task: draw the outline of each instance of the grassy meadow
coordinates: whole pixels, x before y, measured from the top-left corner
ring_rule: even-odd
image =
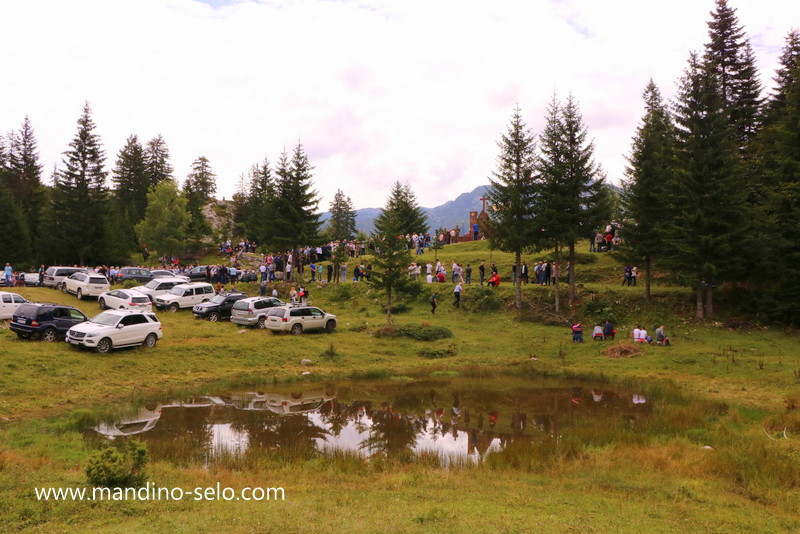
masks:
[[[611,254],[582,253],[577,267],[578,303],[566,310],[566,287],[562,285],[563,314],[553,314],[553,287],[523,286],[523,312],[514,311],[510,277],[511,255],[489,250],[485,242],[448,245],[437,254],[449,271],[453,261],[474,266],[472,285],[466,285],[460,310],[452,306],[453,283],[437,284],[441,302],[435,315],[429,314],[430,285],[397,305],[394,326],[444,326],[454,333],[450,338],[428,341],[381,335],[386,320],[381,298],[361,283],[311,285],[311,303],[339,316],[334,334],[277,335],[224,322],[194,321],[190,311],[158,313],[165,335],[154,349],[124,349],[102,355],[56,343],[21,341],[5,327],[0,330],[0,521],[3,531],[44,532],[304,532],[314,530],[337,532],[610,532],[796,532],[800,530],[800,356],[797,333],[746,323],[742,317],[720,317],[717,322],[693,320],[693,290],[656,278],[653,303],[643,301],[643,278],[638,287],[620,287],[622,270]],[[558,453],[521,446],[508,447],[480,464],[443,467],[424,458],[374,458],[368,461],[346,454],[312,455],[250,455],[202,465],[148,464],[149,480],[161,486],[282,486],[287,500],[266,502],[217,501],[37,502],[34,486],[87,486],[85,467],[96,446],[84,439],[80,425],[119,404],[224,383],[315,383],[351,378],[410,380],[431,376],[473,378],[510,376],[533,380],[543,376],[594,380],[613,385],[638,384],[673,393],[680,402],[660,407],[671,421],[671,432],[654,429],[635,439],[607,442],[599,438]],[[69,303],[91,316],[100,311],[95,300],[82,301],[46,288],[19,288],[30,300]],[[638,323],[652,333],[664,323],[673,346],[637,346],[627,355],[627,338]],[[503,282],[497,289],[479,287],[477,267],[481,261],[498,265]],[[591,342],[592,325],[611,317],[617,325],[617,341]],[[580,320],[584,326],[584,344],[573,344],[566,320]],[[238,287],[252,295],[259,294],[256,283]],[[277,284],[281,298],[287,299],[289,286]],[[547,254],[525,256],[530,266]],[[416,260],[433,259],[431,250]]]

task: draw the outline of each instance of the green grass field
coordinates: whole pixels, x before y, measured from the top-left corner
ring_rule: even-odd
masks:
[[[800,528],[800,353],[797,334],[763,326],[735,330],[725,325],[733,316],[705,322],[692,320],[693,296],[690,288],[671,287],[657,278],[651,305],[643,302],[643,287],[620,287],[621,268],[609,254],[581,254],[577,271],[578,303],[558,316],[553,313],[553,287],[523,286],[524,310],[514,311],[510,269],[512,255],[489,250],[484,242],[448,245],[437,255],[448,267],[453,261],[474,266],[473,283],[465,287],[462,309],[452,308],[452,283],[436,285],[442,297],[435,317],[429,313],[430,286],[402,303],[405,310],[394,315],[394,324],[443,326],[453,331],[453,337],[432,342],[378,335],[386,320],[381,298],[362,284],[312,286],[312,302],[340,318],[335,334],[277,335],[231,324],[195,321],[189,311],[159,314],[165,336],[155,349],[126,349],[102,355],[57,344],[19,340],[5,327],[0,332],[0,530],[35,532],[304,532],[315,530],[338,532],[609,532],[797,532]],[[282,486],[286,501],[37,502],[34,486],[87,486],[84,469],[95,448],[84,439],[78,424],[119,404],[176,391],[193,391],[221,381],[316,382],[354,377],[491,376],[588,378],[615,384],[640,383],[677,392],[691,400],[668,411],[676,424],[685,423],[686,431],[668,435],[657,433],[638,441],[579,448],[571,455],[554,455],[540,462],[533,452],[511,447],[481,465],[444,468],[420,461],[389,458],[371,461],[333,455],[289,459],[279,455],[186,466],[151,461],[148,479],[160,486]],[[616,358],[636,323],[652,332],[663,322],[674,344],[670,347],[640,346],[634,355]],[[17,291],[32,300],[70,303],[92,316],[100,311],[95,301],[82,302],[47,288],[24,288]],[[497,290],[477,287],[477,264],[497,264],[504,282]],[[600,343],[589,341],[593,321],[616,320],[618,340]],[[573,344],[565,320],[582,320],[586,342]],[[529,265],[548,254],[526,256]],[[256,284],[239,288],[256,295]],[[299,363],[304,357],[314,361],[310,368]],[[279,285],[280,296],[286,299],[288,287]]]

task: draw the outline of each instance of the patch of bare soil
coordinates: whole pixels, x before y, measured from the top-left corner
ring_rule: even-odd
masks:
[[[618,345],[613,345],[607,348],[603,353],[610,358],[628,358],[634,355],[641,353],[641,347],[627,343],[623,343]]]

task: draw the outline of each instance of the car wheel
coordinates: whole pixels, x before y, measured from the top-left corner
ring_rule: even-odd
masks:
[[[66,284],[61,283],[61,291],[66,294],[67,292]]]
[[[179,309],[179,305],[176,303],[172,303],[168,308],[169,311],[175,313],[173,312],[177,312]]]
[[[112,347],[111,339],[107,338],[102,338],[98,343],[96,347],[96,351],[103,354],[108,353]]]
[[[219,314],[215,312],[213,312],[208,315],[208,317],[209,321],[213,322],[217,322],[219,319]]]
[[[257,324],[258,328],[263,329],[267,328],[266,327],[266,320],[264,316],[260,317],[259,318]]]
[[[55,328],[46,328],[41,334],[41,340],[49,342],[55,342],[57,339],[57,334]]]
[[[303,326],[299,323],[297,323],[291,326],[291,333],[294,335],[298,335],[302,334],[303,330]]]
[[[82,300],[83,297],[82,292],[82,291],[79,287],[76,292],[76,296],[78,300]]]
[[[326,332],[330,334],[334,331],[336,326],[336,322],[334,320],[330,320],[326,323],[325,330]]]
[[[104,310],[108,308],[107,307],[104,299],[102,298],[101,297],[98,301],[98,306],[99,304],[100,309]]]
[[[144,341],[144,345],[149,348],[155,347],[157,342],[157,335],[153,333],[149,333],[151,334],[148,334]]]

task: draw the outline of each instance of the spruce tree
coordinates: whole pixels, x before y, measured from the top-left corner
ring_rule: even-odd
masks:
[[[658,88],[651,79],[644,90],[645,114],[636,132],[625,172],[626,176],[623,193],[624,218],[628,220],[625,226],[625,247],[621,250],[626,261],[644,260],[645,300],[651,300],[651,269],[653,260],[668,253],[668,249],[663,242],[663,224],[668,216],[671,196],[668,184],[674,182],[677,169],[676,133],[669,109],[663,101]]]
[[[780,118],[780,114],[785,104],[786,98],[790,88],[794,87],[797,78],[800,73],[800,31],[796,29],[792,29],[788,34],[779,60],[779,66],[773,79],[776,84],[767,104],[768,111],[766,120],[771,123]]]
[[[692,54],[686,71],[681,81],[675,109],[679,155],[679,171],[669,185],[672,202],[672,214],[665,222],[665,237],[670,253],[664,261],[691,280],[696,290],[696,318],[713,317],[713,287],[719,282],[735,278],[740,267],[747,230],[744,226],[745,188],[737,150],[719,84],[719,78],[701,65],[696,55]]]
[[[405,223],[400,217],[399,213],[391,209],[392,196],[389,200],[380,217],[374,222],[376,231],[373,237],[375,245],[372,274],[369,280],[369,285],[386,296],[387,326],[391,326],[392,318],[392,309],[397,295],[408,291],[417,284],[408,276],[408,267],[411,262],[411,255],[407,245],[403,228]]]
[[[43,197],[43,188],[41,179],[42,167],[39,161],[38,149],[30,119],[26,116],[20,129],[11,139],[9,154],[10,186],[12,193],[19,203],[22,216],[27,222],[30,228],[36,228],[39,222]]]
[[[540,233],[535,240],[555,245],[557,261],[560,267],[562,247],[567,247],[569,254],[569,268],[567,274],[569,283],[568,302],[571,307],[575,298],[575,267],[576,263],[575,246],[578,240],[584,238],[592,230],[610,218],[610,205],[602,171],[593,159],[594,143],[586,141],[588,132],[576,103],[570,94],[565,105],[560,105],[555,98],[549,106],[545,129],[540,137],[540,155],[537,161],[535,180],[538,195],[536,227]],[[558,279],[555,290],[558,296]],[[558,312],[559,301],[555,300]]]
[[[417,204],[416,196],[411,189],[409,184],[396,181],[392,186],[386,205],[373,223],[376,229],[397,226],[401,234],[425,233],[428,231],[427,217],[422,209]]]
[[[94,132],[95,126],[91,116],[91,109],[87,101],[78,120],[78,130],[62,160],[64,168],[58,172],[55,187],[58,191],[54,198],[53,211],[55,216],[52,220],[53,226],[50,231],[59,259],[64,262],[85,265],[105,259],[105,219],[107,215],[107,202],[106,173],[104,169],[105,153],[98,135]]]
[[[208,159],[201,155],[192,164],[192,169],[183,185],[183,195],[187,202],[187,209],[191,216],[191,219],[187,233],[191,238],[198,239],[207,236],[210,231],[210,227],[203,213],[203,208],[211,201],[216,190],[216,176],[212,170]]]
[[[147,193],[150,186],[145,157],[143,148],[136,135],[132,134],[128,138],[125,144],[118,154],[111,180],[114,186],[113,197],[116,201],[118,209],[127,212],[127,223],[132,231],[132,226],[143,218],[147,202]]]
[[[716,77],[724,109],[728,112],[729,122],[735,136],[738,149],[743,153],[747,152],[748,146],[757,133],[761,123],[761,87],[753,53],[749,42],[738,20],[735,9],[729,7],[727,0],[716,0],[716,10],[710,14],[712,18],[708,23],[710,41],[706,44],[704,59],[705,67],[709,74]]]
[[[268,159],[266,157],[261,165],[255,163],[250,172],[250,186],[247,201],[247,208],[243,215],[243,221],[247,230],[246,234],[248,238],[254,240],[258,243],[269,243],[270,235],[269,228],[273,219],[275,195],[276,197],[275,183]]]
[[[356,235],[356,214],[351,199],[345,196],[341,190],[337,190],[333,200],[330,204],[330,218],[328,222],[327,234],[330,239],[335,241],[350,240]]]
[[[144,151],[146,170],[148,178],[148,189],[164,181],[173,179],[173,168],[170,163],[168,147],[162,136],[160,135],[148,141]]]
[[[516,105],[506,132],[497,143],[500,152],[497,159],[497,166],[489,180],[491,185],[486,194],[490,203],[488,232],[491,247],[515,254],[515,272],[521,272],[521,254],[534,244],[535,235],[533,225],[537,196],[535,192],[532,175],[535,161],[535,145],[534,136],[523,122],[520,108]],[[518,310],[522,308],[521,289],[522,276],[517,276],[515,286],[515,305]]]
[[[319,214],[316,213],[319,201],[316,190],[312,190],[313,182],[312,168],[302,145],[299,141],[293,152],[291,161],[285,151],[281,154],[276,171],[276,196],[273,203],[274,207],[270,231],[270,244],[281,250],[292,250],[300,246],[311,245],[319,241]]]

